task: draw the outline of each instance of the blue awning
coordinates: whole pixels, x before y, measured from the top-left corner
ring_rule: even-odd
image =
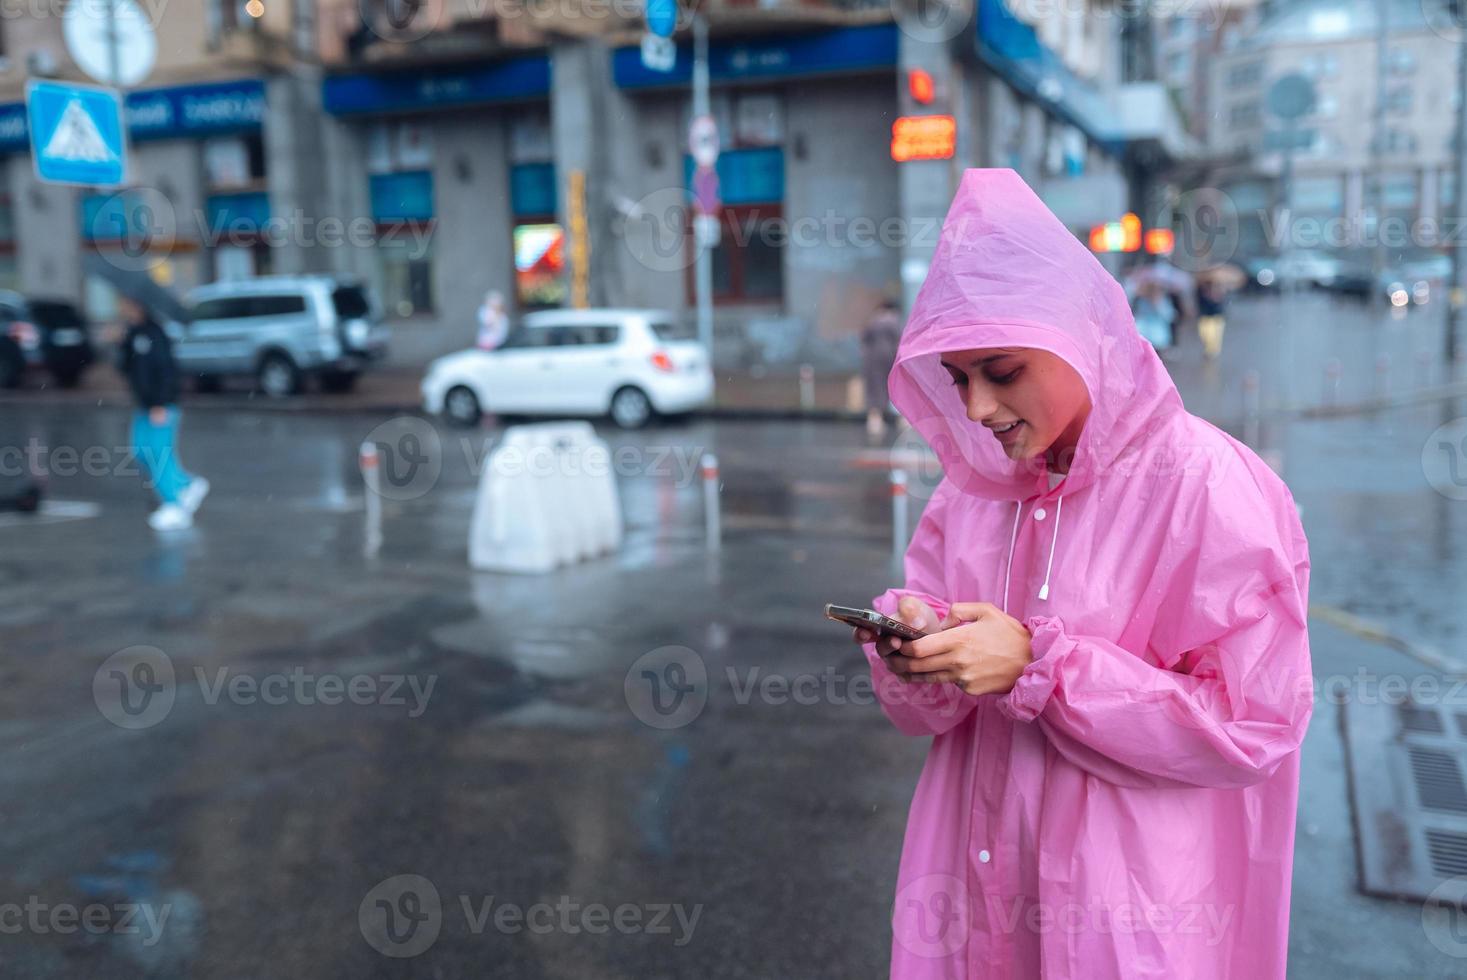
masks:
[[[712,42],[709,49],[710,80],[716,82],[783,79],[889,69],[897,64],[898,32],[894,23],[823,31],[817,33],[773,36],[741,41]],[[620,47],[613,52],[613,76],[617,87],[630,89],[682,86],[691,81],[692,59],[691,44],[680,44],[674,69],[669,72],[654,71],[642,64],[639,46]]]
[[[1038,102],[1055,115],[1075,126],[1112,153],[1118,153],[1124,145],[1115,111],[1096,87],[1073,73],[1056,53],[1041,43],[1034,28],[1015,17],[1004,0],[979,0],[975,37],[978,56],[1020,92]]]
[[[550,62],[546,55],[535,55],[469,67],[332,75],[323,80],[323,107],[329,114],[342,115],[416,111],[548,97],[550,88]]]

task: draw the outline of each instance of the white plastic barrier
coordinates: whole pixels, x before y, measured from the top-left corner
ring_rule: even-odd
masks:
[[[611,552],[620,546],[624,529],[610,452],[588,422],[565,422],[510,427],[489,456],[481,479],[470,531],[469,562],[474,569],[523,573],[546,573],[558,567]]]

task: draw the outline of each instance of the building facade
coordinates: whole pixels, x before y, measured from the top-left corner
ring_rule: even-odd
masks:
[[[94,191],[39,183],[28,156],[20,76],[0,83],[0,149],[6,150],[10,192],[0,222],[0,281],[34,293],[87,294],[94,314],[107,315],[107,291],[80,281],[80,254],[96,249],[151,263],[155,276],[176,286],[267,273],[322,271],[359,276],[372,284],[394,326],[394,358],[411,365],[473,342],[476,309],[487,290],[500,290],[517,310],[562,305],[651,305],[691,316],[697,244],[691,232],[691,49],[680,30],[672,70],[654,70],[642,62],[640,4],[350,0],[209,0],[194,20],[176,10],[158,24],[160,63],[127,97],[133,168],[127,188]],[[713,275],[717,356],[723,364],[761,370],[784,364],[852,365],[863,320],[886,294],[910,300],[921,281],[963,167],[1013,166],[1078,234],[1129,209],[1172,125],[1162,110],[1125,111],[1149,84],[1122,77],[1123,13],[1113,4],[1026,5],[990,0],[955,5],[939,18],[900,6],[724,0],[702,7],[710,22],[711,111],[720,137]],[[952,145],[931,159],[910,159],[892,145],[898,118],[950,117]],[[55,51],[61,77],[74,77],[55,22],[24,25]]]

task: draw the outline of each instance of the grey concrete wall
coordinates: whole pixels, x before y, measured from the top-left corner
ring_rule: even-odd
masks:
[[[898,111],[896,87],[891,75],[802,84],[786,90],[785,214],[791,236],[784,255],[786,312],[814,326],[817,338],[830,344],[854,337],[861,327],[862,307],[870,307],[885,289],[899,287],[901,253],[908,239],[928,233],[935,247],[937,228],[951,195],[937,193],[942,200],[934,222],[926,211],[917,223],[906,221],[899,170],[924,163],[896,165],[889,153],[891,125]],[[946,173],[947,163],[935,163],[936,168]]]
[[[12,154],[7,159],[8,181],[12,202],[16,244],[16,260],[18,275],[23,289],[33,294],[80,298],[81,277],[80,264],[81,243],[77,193],[74,188],[41,183],[36,179],[30,154]],[[45,233],[36,233],[36,229],[45,229]]]
[[[211,263],[208,251],[209,228],[204,210],[204,179],[201,143],[194,140],[165,140],[156,142],[135,143],[131,148],[131,187],[140,189],[143,203],[155,212],[152,228],[156,234],[166,234],[170,227],[176,228],[178,247],[167,257],[173,277],[173,288],[182,292],[211,278]]]

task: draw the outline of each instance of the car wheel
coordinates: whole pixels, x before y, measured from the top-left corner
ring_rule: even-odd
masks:
[[[299,371],[289,357],[281,353],[270,353],[262,360],[257,371],[257,385],[260,391],[269,397],[276,398],[286,397],[294,394],[299,390],[300,382]]]
[[[345,371],[326,371],[320,376],[321,388],[328,393],[348,393],[353,389],[359,376],[357,372]]]
[[[610,408],[611,417],[618,426],[624,429],[636,429],[645,426],[651,419],[654,413],[653,407],[646,393],[637,387],[628,386],[620,389],[613,395]]]
[[[5,339],[0,339],[0,388],[11,389],[19,385],[24,372],[25,366],[24,356],[15,344]]]
[[[451,388],[444,396],[444,415],[453,424],[466,427],[476,426],[482,417],[482,409],[476,394],[468,387],[461,385]]]

